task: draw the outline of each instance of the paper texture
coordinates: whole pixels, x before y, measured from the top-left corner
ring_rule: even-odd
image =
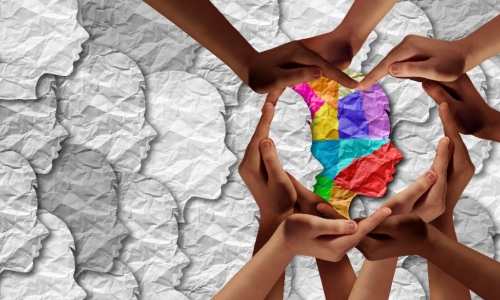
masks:
[[[81,50],[81,44],[89,37],[87,33],[77,22],[77,0],[60,0],[48,1],[44,0],[30,1],[1,0],[0,23],[0,99],[36,99],[35,87],[40,76],[46,73],[64,76],[69,75],[73,68],[73,62],[78,59],[78,54]]]
[[[389,300],[424,300],[426,299],[424,291],[421,285],[418,281],[416,277],[406,270],[401,268],[396,268],[396,270],[391,288]]]
[[[463,244],[489,257],[494,257],[493,222],[486,211],[477,201],[467,197],[462,197],[457,204],[454,211],[454,223],[458,241]],[[429,291],[428,268],[426,260],[418,256],[408,256],[403,263],[403,268],[409,271],[416,276],[424,288],[427,298],[430,297]]]
[[[90,300],[94,299],[105,300],[136,300],[139,292],[138,285],[130,269],[120,261],[114,260],[112,269],[107,273],[103,273],[92,271],[85,271],[80,274],[78,278],[78,284],[84,289],[87,294],[86,299]]]
[[[138,172],[141,167],[141,160],[146,157],[150,141],[156,136],[156,132],[146,122],[144,116],[146,107],[144,91],[145,87],[144,78],[136,64],[124,54],[106,47],[96,45],[90,41],[83,44],[84,49],[82,57],[75,65],[75,70],[70,76],[57,78],[57,85],[56,94],[58,102],[58,120],[70,134],[65,143],[83,146],[104,156],[117,172],[128,171]]]
[[[428,0],[409,0],[423,9],[429,18],[433,26],[433,30],[436,38],[448,40],[456,40],[465,37],[495,17],[500,14],[500,8],[495,0],[486,0],[488,1],[475,0],[467,1],[466,5],[463,4],[466,2],[459,2],[452,0],[442,0],[438,1]]]
[[[343,216],[349,219],[349,206],[354,197],[358,194],[376,197],[383,196],[387,190],[386,186],[392,179],[392,175],[396,171],[395,166],[403,157],[390,141],[389,101],[381,86],[377,84],[363,91],[349,89],[330,79],[323,77],[318,80],[297,85],[291,88],[303,97],[309,108],[312,120],[310,124],[313,141],[311,151],[316,159],[323,165],[324,169],[316,178],[317,182],[314,188],[315,193],[319,195]],[[348,75],[358,80],[364,78],[363,74],[347,70]]]
[[[38,201],[35,189],[36,185],[36,177],[34,171],[26,160],[18,154],[12,151],[0,149],[0,219],[1,223],[0,242],[0,272],[10,270],[18,272],[27,272],[33,268],[33,259],[39,255],[39,251],[41,247],[41,242],[49,233],[47,229],[42,223],[38,222],[36,213]]]
[[[35,259],[33,269],[26,274],[9,271],[5,272],[0,275],[0,298],[12,300],[36,299],[45,300],[85,300],[86,294],[82,288],[76,284],[74,277],[75,267],[75,262],[73,254],[71,250],[75,248],[73,238],[67,227],[60,219],[44,210],[38,210],[37,215],[38,219],[48,230],[48,237],[42,241],[43,246],[40,251],[40,255]]]
[[[303,39],[315,36],[329,32],[333,30],[341,23],[351,6],[354,0],[344,0],[336,1],[322,0],[318,1],[298,0],[291,1],[277,0],[280,4],[280,27],[287,36],[293,40]],[[371,32],[358,53],[354,57],[348,69],[361,73],[361,63],[367,59],[367,55],[370,51],[370,45],[377,37],[377,33]]]
[[[184,221],[183,213],[186,203],[190,198],[199,197],[210,199],[216,199],[221,193],[220,188],[227,180],[229,173],[228,167],[235,163],[236,159],[224,144],[226,130],[223,117],[224,109],[223,103],[215,88],[198,76],[179,71],[171,71],[152,74],[146,77],[147,87],[147,111],[146,118],[158,133],[157,138],[152,142],[148,157],[144,162],[141,173],[157,180],[166,186],[172,194],[178,205],[179,211],[179,223]]]
[[[4,148],[9,149],[19,154],[28,160],[34,171],[39,174],[46,174],[52,169],[52,160],[57,158],[61,142],[69,135],[66,131],[56,120],[56,108],[57,104],[54,89],[50,86],[55,79],[53,75],[47,75],[40,78],[36,88],[37,100],[0,100],[0,143],[0,148]]]
[[[286,43],[289,40],[282,34],[278,33],[279,6],[277,0],[255,0],[251,1],[243,0],[213,0],[211,1],[228,20],[256,50],[260,52],[269,49],[271,45],[276,46]],[[215,86],[221,95],[225,105],[238,105],[237,92],[242,82],[230,68],[204,47],[200,47],[196,52],[196,56],[189,72],[200,76]]]
[[[194,56],[194,50],[200,46],[197,42],[143,1],[139,0],[87,0],[80,2],[80,10],[85,28],[90,34],[95,43],[115,49],[126,55],[135,61],[144,75],[156,72],[170,70],[186,70],[192,63]]]
[[[118,188],[118,219],[129,231],[129,236],[122,242],[123,246],[118,259],[126,265],[134,275],[139,285],[140,293],[139,299],[150,299],[146,295],[155,293],[158,289],[173,290],[178,284],[183,274],[181,270],[189,264],[189,260],[185,254],[178,249],[177,242],[178,238],[177,211],[177,205],[174,199],[166,187],[154,180],[135,173],[122,174]]]
[[[370,45],[371,49],[367,59],[362,66],[362,72],[366,74],[379,64],[382,59],[409,34],[420,35],[420,36],[433,37],[432,26],[425,13],[417,6],[409,2],[400,2],[395,5],[381,21],[374,30],[378,36],[376,40]],[[395,78],[389,75],[378,81],[390,99],[391,109],[391,125],[394,127],[399,121],[406,120],[413,122],[424,122],[429,117],[429,108],[435,106],[434,102],[425,92],[422,88],[420,83],[405,79],[401,79]]]
[[[75,258],[78,274],[82,271],[87,270],[104,273],[110,271],[113,265],[113,258],[118,257],[118,250],[122,247],[121,242],[128,234],[127,229],[117,220],[116,213],[117,208],[116,177],[109,163],[101,156],[95,152],[77,146],[64,144],[58,159],[54,161],[54,166],[50,174],[38,176],[39,189],[37,190],[40,208],[45,209],[59,218],[67,225],[75,241]]]

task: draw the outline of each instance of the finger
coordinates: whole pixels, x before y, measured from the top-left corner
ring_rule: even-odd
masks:
[[[446,180],[447,169],[450,159],[450,148],[452,144],[448,137],[444,137],[438,142],[438,146],[436,151],[436,155],[432,167],[431,165],[431,170],[437,174],[437,181]]]
[[[399,47],[396,49],[391,53],[391,52],[374,68],[370,71],[360,83],[358,88],[361,90],[365,90],[374,84],[375,82],[389,74],[389,68],[393,63],[402,61],[406,60],[412,56],[413,52],[407,48]]]
[[[445,134],[450,140],[454,147],[453,152],[455,154],[461,154],[463,158],[469,155],[467,149],[459,132],[455,122],[449,109],[448,104],[444,103],[439,106],[439,115],[443,124]]]
[[[265,103],[264,107],[264,111],[246,150],[245,153],[244,159],[248,160],[250,165],[255,165],[260,163],[260,153],[259,146],[260,142],[268,137],[272,120],[274,115],[274,108],[271,104]]]
[[[373,213],[373,214],[362,221],[358,223],[358,229],[355,235],[360,239],[361,239],[369,233],[390,215],[392,212],[390,208],[381,208]]]
[[[389,71],[392,76],[400,78],[406,77],[415,78],[424,78],[432,80],[438,80],[442,78],[437,78],[437,74],[434,69],[433,65],[427,61],[415,61],[401,62],[390,64]]]
[[[453,105],[456,101],[441,85],[434,81],[430,80],[425,80],[422,84],[422,86],[425,92],[439,105],[443,103],[448,103],[449,105]]]
[[[352,234],[356,232],[358,225],[356,222],[348,220],[333,220],[325,219],[317,217],[313,217],[315,218],[311,220],[311,234],[316,237],[324,235],[343,235]]]
[[[288,180],[288,177],[281,164],[273,142],[271,139],[264,139],[260,144],[261,156],[268,175],[269,181],[279,181]]]
[[[304,54],[300,55],[295,58],[295,61],[300,64],[307,65],[311,65],[318,66],[322,72],[322,76],[324,76],[335,81],[348,88],[354,88],[358,87],[358,82],[350,77],[346,74],[340,70],[334,67],[327,61],[320,56],[316,54],[311,51],[307,50]],[[319,77],[314,79],[315,80],[321,77],[321,74]]]
[[[330,219],[346,219],[346,218],[337,212],[330,204],[323,201],[323,203],[319,203],[316,207],[317,209],[325,218]]]
[[[314,81],[322,77],[322,72],[321,68],[317,67],[298,67],[300,68],[284,69],[280,70],[280,74],[276,75],[278,79],[276,83],[276,88],[279,89],[288,86],[293,86],[302,83],[307,82]]]
[[[399,193],[390,200],[392,200],[391,203],[395,204],[400,202],[409,203],[414,203],[432,187],[436,180],[436,173],[432,171],[428,171],[423,174],[412,184],[406,189]],[[392,199],[397,199],[393,201]]]
[[[317,210],[316,206],[321,203],[326,203],[325,200],[318,195],[306,188],[291,175],[287,173],[288,176],[292,182],[297,194],[297,201],[299,204],[302,212],[304,213],[322,217],[321,212]]]
[[[270,103],[274,106],[276,106],[276,104],[279,99],[279,98],[285,90],[287,88],[282,88],[275,91],[271,92],[267,95],[265,103]],[[261,112],[263,113],[264,111],[264,107],[263,107]]]

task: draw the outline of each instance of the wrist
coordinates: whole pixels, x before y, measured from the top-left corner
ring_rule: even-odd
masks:
[[[469,36],[456,41],[455,41],[453,46],[456,49],[461,49],[461,51],[463,62],[464,69],[463,69],[462,73],[465,73],[477,66],[481,62],[478,62],[477,57],[478,55],[476,46],[472,40],[470,36]]]
[[[293,241],[292,240],[291,241],[289,235],[284,234],[284,225],[285,221],[279,225],[279,226],[273,235],[271,239],[279,248],[283,256],[290,257],[290,260],[297,254],[293,245]]]
[[[431,255],[436,252],[439,247],[439,243],[440,235],[443,235],[442,234],[438,229],[431,225],[427,224],[427,235],[423,242],[419,250],[416,254],[420,256],[429,260],[431,260]]]
[[[293,214],[293,209],[289,209],[289,210],[282,212],[278,213],[278,212],[267,213],[263,213],[261,209],[260,222],[260,226],[267,226],[265,227],[271,226],[275,226],[276,229],[284,220],[285,220],[291,215]]]
[[[488,107],[489,112],[483,115],[486,121],[485,126],[475,135],[480,138],[500,142],[500,112],[490,107]]]
[[[332,36],[337,38],[331,40],[336,40],[339,36],[343,40],[347,41],[351,45],[352,53],[351,53],[353,57],[361,48],[364,42],[370,33],[370,32],[365,33],[361,30],[343,20],[340,25],[328,34]]]

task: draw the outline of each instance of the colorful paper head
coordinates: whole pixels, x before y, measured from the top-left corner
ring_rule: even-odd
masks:
[[[329,79],[323,77],[318,80],[294,86],[293,89],[303,97],[309,107],[312,119],[311,128],[313,141],[311,150],[314,157],[323,165],[324,169],[316,178],[317,182],[314,187],[314,191],[333,206],[340,213],[345,217],[349,217],[349,207],[352,200],[357,194],[375,197],[380,197],[384,195],[387,189],[386,184],[392,180],[392,175],[395,171],[395,166],[403,157],[390,141],[389,101],[380,85],[376,84],[364,91],[349,89]],[[350,76],[359,80],[365,75],[358,73],[347,71]]]

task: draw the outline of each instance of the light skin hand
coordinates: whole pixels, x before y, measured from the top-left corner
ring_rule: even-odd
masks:
[[[427,94],[439,104],[446,103],[454,119],[460,133],[473,135],[480,138],[500,142],[500,112],[495,110],[488,105],[476,89],[467,74],[463,74],[455,82],[437,82],[428,80],[423,82],[423,87]]]

